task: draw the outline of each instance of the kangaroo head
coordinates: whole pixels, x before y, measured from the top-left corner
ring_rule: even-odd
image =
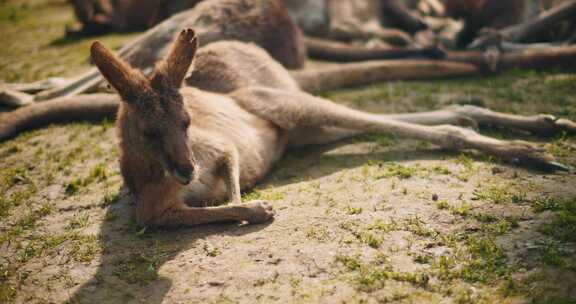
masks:
[[[126,117],[134,127],[131,131],[138,145],[145,147],[145,152],[156,160],[181,184],[188,184],[193,178],[194,164],[188,144],[187,130],[190,124],[190,114],[187,110],[185,103],[179,89],[190,66],[198,46],[197,39],[193,30],[187,29],[180,33],[166,58],[157,64],[152,74],[146,78],[141,72],[134,69],[117,57],[98,42],[93,43],[91,50],[91,57],[102,74],[113,87],[117,90],[123,101]]]

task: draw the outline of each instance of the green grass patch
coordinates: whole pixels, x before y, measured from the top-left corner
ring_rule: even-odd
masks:
[[[371,230],[364,227],[357,222],[350,221],[346,222],[340,224],[339,227],[351,233],[358,241],[371,247],[376,249],[379,248],[382,242],[382,235],[374,233]]]
[[[497,204],[520,203],[526,201],[525,195],[521,193],[511,192],[511,185],[496,185],[492,184],[494,185],[489,185],[480,189],[474,189],[472,200],[476,200],[487,201],[491,203]]]
[[[93,168],[91,170],[87,176],[83,178],[77,178],[68,183],[64,186],[64,190],[65,194],[71,196],[77,194],[84,188],[95,182],[99,182],[104,181],[108,178],[109,174],[107,173],[105,164],[102,163],[97,165]]]
[[[405,166],[400,164],[394,163],[390,163],[392,164],[388,164],[383,168],[384,172],[376,177],[378,178],[386,178],[395,177],[401,179],[407,179],[417,174],[418,170],[417,168],[413,167]]]
[[[253,189],[253,190],[247,193],[243,194],[242,199],[242,200],[246,202],[254,200],[263,200],[268,202],[279,201],[284,199],[286,195],[282,192],[276,190],[270,189]]]
[[[144,285],[156,280],[158,277],[157,271],[160,264],[170,253],[162,249],[156,241],[150,248],[141,250],[141,252],[132,254],[129,256],[121,257],[112,262],[113,268],[113,272],[117,277],[126,282],[131,284]]]
[[[363,209],[362,207],[357,207],[347,206],[345,210],[346,214],[351,215],[357,215],[362,213]]]
[[[409,283],[417,287],[427,287],[431,277],[425,272],[402,272],[394,271],[389,261],[386,256],[377,256],[374,260],[367,263],[362,262],[358,256],[336,255],[335,261],[344,266],[347,271],[352,273],[352,281],[357,289],[361,291],[368,292],[374,291],[383,288],[386,282],[390,280]]]
[[[506,255],[501,247],[490,236],[470,235],[465,238],[465,245],[456,247],[453,253],[441,255],[432,263],[435,275],[442,280],[449,280],[460,279],[468,282],[475,283],[491,284],[496,282],[510,272],[509,267],[506,262]]]
[[[557,240],[564,242],[576,242],[576,200],[572,199],[572,200],[563,201],[557,209],[554,219],[549,223],[544,224],[540,229],[542,233],[552,237]]]

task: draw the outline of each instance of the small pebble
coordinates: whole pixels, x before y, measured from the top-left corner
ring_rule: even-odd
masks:
[[[437,194],[433,194],[432,196],[432,200],[434,201],[438,201],[439,197]]]

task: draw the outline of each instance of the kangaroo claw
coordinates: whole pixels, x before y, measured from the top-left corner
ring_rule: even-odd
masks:
[[[557,162],[555,158],[544,149],[528,142],[518,140],[516,141],[511,141],[507,147],[503,149],[501,154],[504,158],[509,160],[513,163],[541,171],[548,172],[555,172],[559,171],[570,172],[572,169],[568,166]]]
[[[539,171],[550,172],[572,172],[572,167],[569,166],[550,159],[549,157],[526,157],[524,158],[517,158],[512,161],[515,163],[520,164],[535,169]]]
[[[571,172],[572,171],[572,167],[556,162],[549,162],[550,167],[556,170],[557,171]]]

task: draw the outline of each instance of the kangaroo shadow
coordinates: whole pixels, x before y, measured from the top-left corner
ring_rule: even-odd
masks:
[[[136,225],[133,219],[133,197],[123,189],[115,202],[108,206],[104,219],[101,224],[100,231],[101,258],[94,274],[71,295],[69,302],[74,303],[161,303],[171,286],[171,280],[158,274],[158,269],[166,262],[171,260],[181,252],[197,247],[199,241],[213,234],[239,236],[258,231],[267,227],[270,223],[255,225],[249,225],[234,223],[224,223],[188,228],[184,227],[177,229],[142,229]],[[205,255],[211,255],[208,250]]]

